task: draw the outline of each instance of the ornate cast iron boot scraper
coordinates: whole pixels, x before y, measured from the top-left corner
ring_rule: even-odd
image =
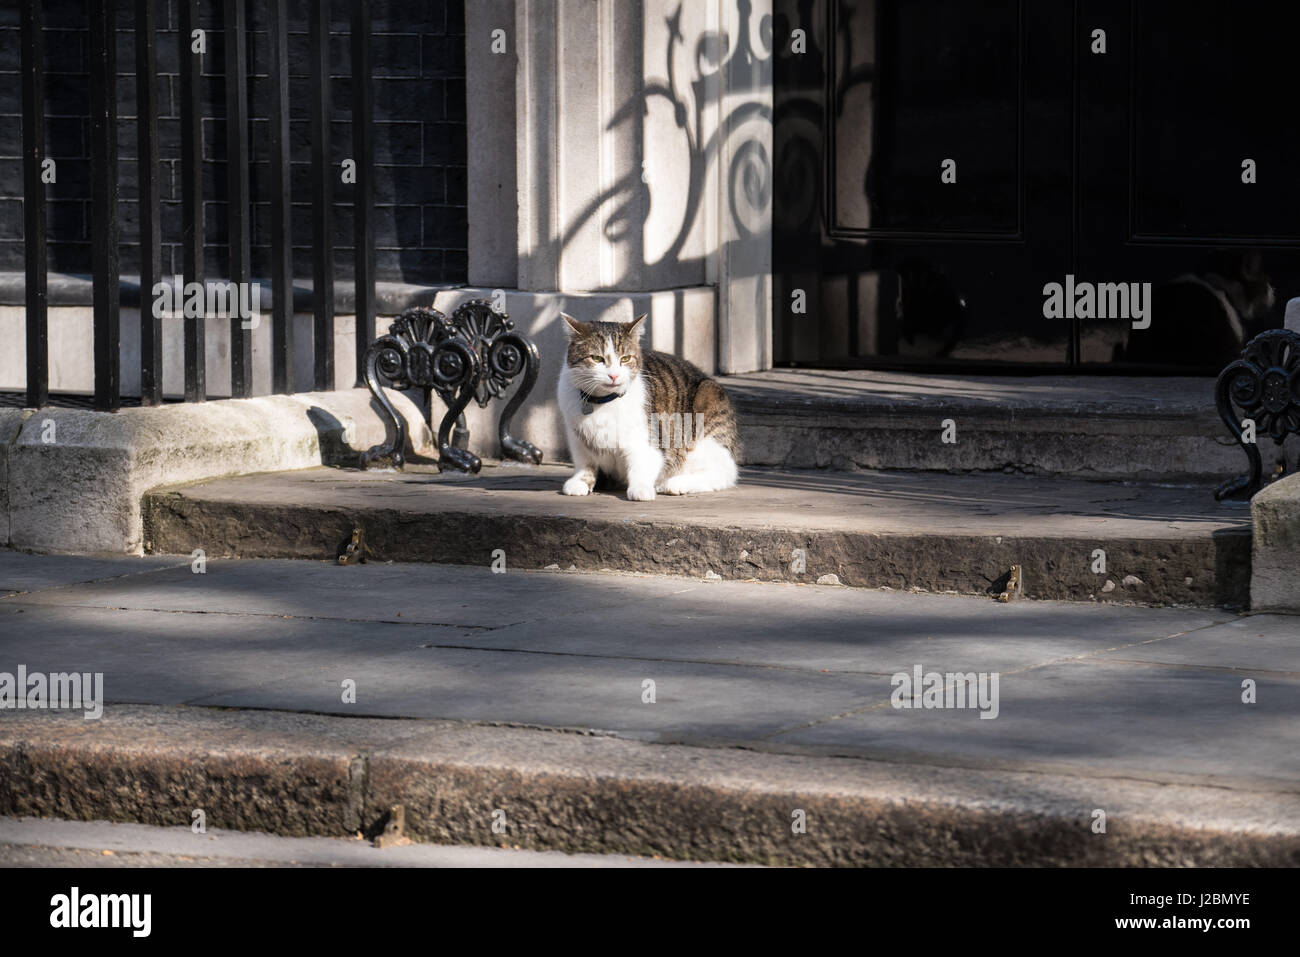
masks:
[[[450,319],[434,308],[408,308],[390,325],[388,334],[375,340],[366,355],[366,384],[396,431],[394,443],[375,446],[361,455],[361,468],[392,466],[400,470],[405,464],[405,450],[408,436],[406,423],[385,394],[382,384],[398,390],[421,388],[432,428],[431,393],[436,393],[448,408],[437,432],[439,470],[451,469],[471,473],[479,472],[482,460],[468,450],[469,433],[463,413],[472,399],[484,409],[493,398],[501,397],[514,379],[522,375],[520,385],[503,410],[497,428],[503,457],[539,465],[543,453],[530,443],[510,435],[510,420],[536,384],[540,359],[535,345],[515,330],[509,317],[493,310],[488,300],[476,299],[460,304]]]
[[[1269,436],[1281,448],[1288,435],[1300,434],[1300,334],[1284,329],[1274,329],[1263,332],[1247,343],[1240,356],[1220,373],[1216,383],[1216,405],[1223,422],[1241,445],[1248,459],[1249,470],[1246,474],[1223,483],[1216,489],[1215,496],[1218,500],[1230,497],[1253,497],[1263,483],[1261,454],[1257,443],[1258,437]]]

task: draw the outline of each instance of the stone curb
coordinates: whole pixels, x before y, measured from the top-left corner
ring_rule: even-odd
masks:
[[[1251,601],[1253,610],[1300,613],[1300,474],[1291,474],[1266,487],[1255,495],[1251,502],[1253,525]]]
[[[113,414],[76,409],[49,408],[0,417],[0,477],[4,482],[4,543],[13,547],[52,552],[140,554],[145,551],[141,499],[150,488],[230,475],[299,469],[328,464],[354,464],[358,453],[385,440],[387,425],[368,389],[347,390],[125,409]],[[387,389],[390,398],[409,423],[411,440],[420,454],[432,454],[432,437],[418,409],[405,395]]]
[[[462,724],[443,721],[392,721],[298,714],[117,705],[94,723],[69,713],[8,713],[0,724],[0,814],[189,825],[194,810],[203,809],[208,826],[295,836],[339,836],[381,828],[390,807],[403,805],[408,836],[419,841],[773,864],[824,866],[1300,866],[1300,796],[1298,792],[1151,782],[1088,775],[959,768],[628,741],[597,733]],[[1105,812],[1105,833],[1094,832],[1098,809]],[[806,832],[794,833],[800,810]],[[505,833],[493,832],[493,821],[504,821]]]

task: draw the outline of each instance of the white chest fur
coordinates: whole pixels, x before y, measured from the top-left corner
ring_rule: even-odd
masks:
[[[591,413],[584,413],[582,396],[566,375],[561,375],[557,389],[557,398],[569,439],[571,452],[576,458],[582,452],[588,463],[620,479],[626,480],[628,459],[651,449],[645,384],[638,376],[630,383],[625,394],[609,402],[591,405]],[[581,442],[581,450],[573,446]]]

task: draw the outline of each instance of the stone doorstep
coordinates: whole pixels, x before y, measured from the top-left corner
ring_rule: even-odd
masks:
[[[407,836],[421,841],[806,866],[1300,866],[1300,798],[1292,791],[1136,779],[1099,773],[946,766],[733,748],[637,742],[590,732],[479,725],[435,720],[399,721],[284,713],[117,704],[99,722],[56,711],[15,713],[0,725],[0,814],[134,822],[162,826],[190,823],[193,808],[203,808],[208,826],[294,836],[377,834],[394,805],[403,807]],[[1106,833],[1092,833],[1093,808],[1106,809]],[[497,807],[506,811],[506,834],[491,831]],[[791,822],[803,810],[807,831],[796,834]]]
[[[969,379],[878,373],[775,370],[725,380],[737,399],[749,461],[787,467],[852,469],[894,467],[939,473],[1020,471],[1051,475],[1064,468],[1075,478],[1120,478],[1134,471],[1168,480],[1170,473],[1209,485],[1242,471],[1241,451],[1198,433],[1205,380]],[[45,551],[139,553],[144,548],[141,497],[161,484],[340,463],[382,439],[385,427],[364,389],[133,409],[112,416],[78,409],[46,409],[36,419],[21,409],[0,409],[0,536],[11,546]],[[858,561],[832,562],[826,570],[847,583],[964,591],[975,587],[970,573],[925,574],[905,553],[868,548],[874,530],[865,526],[863,542],[834,544],[823,534],[819,546],[827,556],[849,547]],[[1203,540],[1184,574],[1168,573],[1171,586],[1139,600],[1243,604],[1247,571],[1237,546],[1209,549]],[[719,556],[688,535],[668,534],[663,544],[688,542],[699,556],[647,555],[642,563],[677,573],[783,577],[786,561],[741,543],[733,550],[764,558],[741,567],[731,555]],[[1274,587],[1260,608],[1300,611],[1292,546],[1284,546]],[[563,567],[621,567],[631,560],[585,544]],[[1071,553],[1022,561],[1040,584],[1054,581],[1074,559]],[[986,568],[987,537],[972,538],[960,561],[983,576],[1000,575],[1001,556]],[[1206,488],[1184,490],[1177,517],[1203,518],[1214,510]],[[521,414],[519,432],[540,441],[552,425],[542,396],[532,414]],[[1026,486],[1010,486],[1011,498],[993,496],[1008,510],[990,538],[1016,531],[1016,503]],[[427,454],[429,435],[412,403],[393,393]],[[1089,598],[1096,584],[1090,577],[1076,582],[1055,597]],[[939,441],[940,412],[957,421],[957,444]],[[491,436],[493,423],[471,409],[475,437]],[[796,532],[809,512],[797,510],[783,528]],[[47,419],[59,429],[55,444],[42,441]],[[1211,477],[1199,474],[1216,454],[1222,458]],[[1205,572],[1212,568],[1226,580],[1210,588]],[[1159,525],[1147,522],[1132,538],[1144,539]],[[1145,568],[1129,573],[1149,584],[1153,571]],[[1111,599],[1122,586],[1122,577],[1102,597]],[[895,529],[890,545],[901,547],[903,532]],[[1192,592],[1174,587],[1190,576]],[[891,501],[880,499],[879,513],[890,511]],[[743,530],[761,520],[730,523]],[[942,481],[940,474],[912,480]]]
[[[1214,404],[1212,379],[1055,376],[1021,377],[932,376],[878,371],[778,369],[723,378],[737,406],[746,464],[788,468],[903,469],[946,471],[1009,471],[1110,481],[1218,483],[1245,470],[1245,457],[1219,420]],[[1285,449],[1290,471],[1300,467],[1300,442]],[[1260,447],[1268,464],[1279,456],[1275,446],[1267,440]],[[954,441],[942,441],[947,419],[952,421]]]
[[[514,568],[636,571],[709,578],[774,580],[982,595],[1015,564],[1023,567],[1026,598],[1246,607],[1250,598],[1251,518],[1245,506],[1215,503],[1209,490],[1118,485],[1020,476],[744,470],[740,487],[722,493],[633,503],[614,491],[577,499],[557,493],[568,469],[488,463],[477,477],[410,467],[404,473],[319,469],[217,480],[151,491],[143,502],[147,552],[186,555],[201,547],[210,557],[332,559],[356,526],[364,528],[370,560],[490,565],[498,548]],[[1105,550],[1106,572],[1093,572],[1098,548]]]

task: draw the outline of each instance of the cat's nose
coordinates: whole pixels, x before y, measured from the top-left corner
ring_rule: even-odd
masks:
[[[610,370],[607,374],[610,380],[611,384],[617,384],[619,377],[619,371]]]

